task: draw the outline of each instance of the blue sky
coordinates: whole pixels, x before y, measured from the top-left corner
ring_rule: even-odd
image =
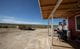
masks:
[[[0,0],[0,23],[13,23],[26,24],[47,24],[47,20],[42,19],[41,12],[40,14],[40,9],[38,4],[38,0]],[[58,24],[59,21],[63,21],[60,19],[54,19],[53,23],[54,21],[54,24]]]

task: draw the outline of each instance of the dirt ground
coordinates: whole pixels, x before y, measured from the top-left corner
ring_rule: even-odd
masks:
[[[13,29],[11,28],[9,29],[0,29],[0,49],[50,49],[50,42],[52,41],[49,41],[49,38],[47,29],[36,29],[35,31],[25,30],[14,29],[16,28]],[[52,49],[59,49],[57,48],[63,49],[60,47],[53,46],[54,48]],[[65,49],[67,48],[62,48]]]

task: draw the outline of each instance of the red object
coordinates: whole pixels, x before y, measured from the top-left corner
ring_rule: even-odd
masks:
[[[68,26],[70,27],[68,27],[70,31],[71,35],[71,38],[74,39],[78,36],[80,36],[80,31],[76,31],[76,27],[75,23],[76,25],[75,18],[76,15],[69,17],[68,20]]]

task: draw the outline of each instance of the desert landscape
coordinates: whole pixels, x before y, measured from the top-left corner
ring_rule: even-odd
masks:
[[[28,31],[24,30],[21,30],[13,28],[6,28],[8,29],[4,28],[0,28],[0,49],[49,49],[48,37],[47,34],[49,32],[45,31],[48,29],[37,29],[34,31],[26,30]]]
[[[22,30],[15,28],[0,28],[0,49],[50,49],[51,45],[51,38],[52,37],[48,36],[48,31],[47,30],[49,29],[35,29],[34,31],[32,30]],[[55,37],[53,42],[55,44],[59,43],[60,46],[61,44],[64,45],[68,45],[69,48],[62,47],[54,46],[52,47],[55,49],[71,49],[73,48],[69,45],[64,43],[58,42],[60,41],[54,40],[56,39]]]

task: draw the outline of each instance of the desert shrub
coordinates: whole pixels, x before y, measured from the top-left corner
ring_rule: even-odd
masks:
[[[3,27],[1,26],[0,26],[1,29]]]
[[[8,28],[8,26],[2,26],[2,28]]]

